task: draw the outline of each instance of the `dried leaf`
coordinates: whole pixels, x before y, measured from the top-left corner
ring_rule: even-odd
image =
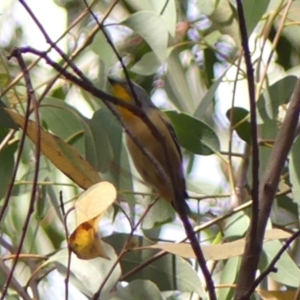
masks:
[[[75,205],[76,223],[77,227],[68,239],[68,243],[71,250],[76,254],[78,258],[87,260],[99,257],[110,259],[103,246],[98,231],[98,223],[104,213],[107,209],[116,199],[117,193],[115,188],[110,182],[101,182],[94,185],[87,190],[80,196]]]
[[[107,182],[101,182],[92,186],[82,194],[76,202],[75,207],[76,218],[76,222],[77,226],[98,216],[104,213],[111,204],[115,201],[117,196],[117,192],[115,188],[111,183]]]
[[[201,247],[206,260],[222,260],[241,255],[243,254],[245,243],[245,239],[240,239],[233,242],[226,243],[222,244],[212,245],[204,245]],[[164,250],[177,255],[181,256],[185,258],[195,258],[194,252],[189,244],[185,243],[160,243],[162,244],[157,244],[146,247],[135,248],[138,249],[147,249],[151,248]],[[290,233],[279,229],[273,229],[266,231],[265,240],[269,240],[284,239],[290,237]]]
[[[274,291],[269,291],[261,289],[257,289],[256,291],[260,297],[264,300],[288,300],[295,299],[296,294],[296,290],[292,291],[278,291],[280,290]]]
[[[86,260],[95,258],[100,257],[107,258],[105,259],[111,260],[110,259],[103,246],[100,238],[98,234],[98,224],[100,217],[98,217],[83,223],[79,225],[69,238],[68,243],[71,250],[76,254],[78,258]]]
[[[44,130],[45,129],[40,128],[40,132],[41,150],[44,155],[60,170],[77,184],[84,189],[88,188],[92,185],[102,180],[101,179],[98,173],[76,150],[58,137],[51,134]],[[30,120],[28,122],[26,134],[34,143],[37,143],[37,134],[38,124]],[[8,109],[4,109],[18,125],[24,129],[25,119],[22,115],[16,113]]]

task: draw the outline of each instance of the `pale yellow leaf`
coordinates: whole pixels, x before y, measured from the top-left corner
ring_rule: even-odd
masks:
[[[210,245],[202,245],[201,247],[206,260],[222,260],[241,255],[243,254],[245,243],[245,239],[240,239],[235,241],[222,244]],[[146,247],[136,248],[137,249],[147,249],[151,248],[164,250],[171,253],[187,258],[195,258],[194,252],[189,244],[185,243],[161,243]],[[284,239],[290,237],[291,234],[279,229],[272,229],[265,232],[265,240],[269,240]]]
[[[68,244],[71,250],[81,259],[92,259],[98,257],[109,258],[102,244],[98,231],[98,224],[101,217],[110,205],[116,200],[117,194],[115,187],[110,182],[101,182],[92,186],[83,193],[76,202],[75,207],[76,221],[77,227],[68,239]]]
[[[115,188],[111,183],[107,182],[101,182],[92,186],[83,193],[76,202],[75,207],[76,218],[76,222],[77,226],[94,218],[104,213],[111,204],[115,201],[117,196],[117,192]]]
[[[296,291],[269,291],[261,289],[257,289],[256,291],[263,300],[291,300],[295,299]]]
[[[264,239],[267,240],[285,239],[289,238],[291,235],[291,234],[283,230],[274,228],[276,229],[271,229],[266,231],[265,234]]]

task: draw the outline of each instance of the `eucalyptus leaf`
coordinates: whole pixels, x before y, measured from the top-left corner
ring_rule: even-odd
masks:
[[[241,260],[241,258],[239,257],[234,257],[229,259],[225,262],[225,263],[224,267],[222,271],[220,282],[221,284],[228,285],[234,284],[236,281],[237,275],[239,268]],[[218,290],[218,300],[229,300],[233,298],[234,290],[233,288],[223,288]]]
[[[15,162],[14,156],[17,149],[17,145],[18,144],[14,143],[10,145],[8,145],[1,150],[3,151],[0,151],[0,176],[1,180],[0,189],[0,199],[2,199],[6,194],[10,183],[14,168],[14,160]]]
[[[156,226],[159,226],[165,223],[172,221],[175,217],[175,211],[171,204],[163,199],[159,199],[155,204],[150,210],[145,217],[142,224],[142,228],[147,230],[152,228]]]
[[[116,293],[111,299],[112,300],[130,300],[134,299],[153,300],[163,300],[163,298],[159,290],[156,285],[152,282],[148,280],[135,280],[131,282],[130,282],[128,286],[119,288],[118,289]]]
[[[203,97],[194,114],[194,117],[200,118],[198,119],[204,118],[207,113],[207,111],[208,107],[212,104],[216,91],[222,81],[223,78],[225,74],[225,71],[212,85],[209,89],[204,97]]]
[[[69,144],[76,148],[76,149],[84,158],[86,155],[85,150],[84,139],[83,122],[83,118],[78,111],[65,102],[58,99],[49,97],[50,98],[45,99],[40,106],[39,110],[41,114],[41,118],[42,122],[46,123],[46,128],[64,140]]]
[[[246,21],[246,25],[249,37],[252,32],[262,18],[268,7],[270,2],[273,2],[270,0],[262,0],[258,1],[248,0],[243,0],[242,3],[244,13]],[[236,1],[232,0],[231,1],[234,6],[236,5]]]
[[[5,128],[18,129],[18,127],[17,125],[11,117],[3,108],[7,108],[7,106],[3,103],[1,99],[0,100],[0,126]]]
[[[192,152],[196,154],[203,155],[210,155],[220,151],[220,145],[219,140],[216,134],[213,129],[203,122],[187,114],[183,113],[178,113],[174,111],[167,111],[166,114],[170,119],[174,127],[180,143],[183,147]]]
[[[299,286],[300,271],[295,261],[291,258],[287,252],[284,252],[280,257],[275,266],[277,270],[276,272],[271,272],[269,275],[271,278],[285,285],[290,286],[296,288]],[[261,262],[260,266],[260,270],[263,271],[267,267],[274,257],[279,252],[283,245],[278,241],[275,240],[264,243],[263,248],[265,259]]]
[[[257,102],[258,120],[259,123],[265,122],[269,120],[277,120],[280,105],[288,103],[289,100],[294,90],[297,80],[296,76],[288,76],[278,81],[272,85],[262,93]]]
[[[298,137],[294,143],[291,150],[290,158],[288,167],[289,167],[290,176],[290,180],[292,184],[293,199],[294,201],[298,206],[298,211],[300,211],[300,167],[299,169],[300,163],[300,155],[299,157],[300,149],[300,138]]]
[[[165,21],[163,17],[156,13],[151,11],[140,11],[130,16],[121,23],[122,24],[132,29],[135,33],[140,35],[149,45],[160,61],[160,62],[164,62],[166,60],[167,56],[168,32],[167,26]]]
[[[126,281],[132,282],[132,280],[139,279],[149,280],[156,284],[161,291],[172,290],[176,290],[188,292],[196,292],[199,296],[204,297],[205,293],[198,275],[191,265],[185,260],[178,256],[166,255],[154,261],[149,265],[144,268],[137,273],[135,273],[126,278]],[[123,275],[153,256],[158,251],[152,250],[143,250],[141,251],[130,251],[121,261],[121,266],[123,271]],[[116,252],[119,252],[129,237],[129,234],[116,234],[103,239],[115,248]],[[136,246],[145,246],[149,245],[149,241],[140,236],[133,236],[132,243]]]
[[[109,245],[104,243],[105,250],[108,254],[111,259],[110,261],[102,258],[97,258],[89,260],[82,260],[77,258],[73,253],[71,259],[71,283],[75,285],[82,293],[86,295],[91,296],[97,291],[117,258],[112,247]],[[65,277],[68,264],[68,253],[67,249],[62,249],[49,258],[53,261],[56,267],[61,274]],[[101,295],[101,299],[108,299],[112,289],[115,285],[120,277],[121,273],[120,265],[118,263],[113,272],[104,286]]]
[[[131,71],[138,74],[142,75],[147,76],[154,74],[160,66],[161,64],[154,52],[148,52],[135,64],[131,67]]]
[[[231,123],[231,125],[235,130],[240,138],[249,144],[251,144],[251,126],[249,122],[249,113],[246,109],[239,107],[235,107],[230,109],[229,109],[226,114],[227,117]]]

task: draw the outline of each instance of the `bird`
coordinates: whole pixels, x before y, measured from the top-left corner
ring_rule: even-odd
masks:
[[[171,203],[174,208],[178,211],[178,207],[182,205],[185,212],[189,212],[189,208],[186,202],[187,195],[186,188],[185,179],[182,166],[182,156],[181,151],[175,131],[170,121],[166,115],[155,106],[147,92],[141,87],[135,83],[125,80],[112,77],[108,77],[109,82],[114,96],[126,103],[133,105],[144,114],[144,118],[142,114],[136,114],[128,108],[123,106],[117,105],[117,109],[118,113],[126,127],[126,142],[129,153],[136,168],[145,183],[155,189],[162,198]],[[158,134],[155,134],[145,119],[147,118],[155,127]],[[145,152],[141,148],[146,150]]]

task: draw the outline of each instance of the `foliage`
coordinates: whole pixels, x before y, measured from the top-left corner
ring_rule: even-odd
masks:
[[[168,0],[80,1],[45,1],[45,8],[33,1],[0,2],[2,17],[0,21],[0,156],[1,244],[0,275],[1,299],[145,299],[207,299],[209,293],[202,272],[184,231],[181,221],[170,204],[162,200],[154,201],[157,195],[144,185],[132,164],[123,139],[122,125],[115,114],[114,101],[107,83],[107,75],[124,75],[123,63],[130,77],[147,91],[159,108],[165,111],[173,125],[182,148],[191,212],[189,216],[202,248],[218,299],[281,299],[293,299],[299,286],[299,189],[300,185],[299,162],[299,126],[295,126],[299,113],[299,106],[293,104],[292,94],[296,95],[299,70],[299,1]],[[262,249],[251,250],[251,242],[259,245],[261,233]],[[253,254],[253,273],[246,266]],[[251,66],[247,62],[247,44],[250,48]],[[45,12],[51,15],[51,23],[47,25]],[[57,27],[64,17],[66,28]],[[240,15],[239,4],[243,5],[244,17]],[[246,27],[249,36],[239,34]],[[254,77],[255,86],[251,84],[251,73]],[[18,53],[14,47],[22,47]],[[48,5],[54,12],[47,11]]]

